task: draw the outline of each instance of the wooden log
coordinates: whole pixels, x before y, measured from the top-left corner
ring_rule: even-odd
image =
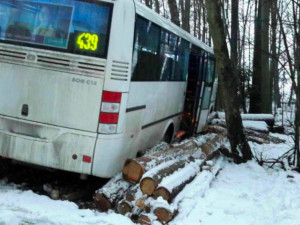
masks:
[[[127,181],[123,180],[122,173],[120,173],[113,178],[105,185],[97,191],[96,192],[94,196],[94,201],[97,208],[101,211],[108,211],[109,209],[113,209],[116,205],[117,201],[121,200],[130,187],[132,187],[132,184],[128,183]]]
[[[250,130],[258,132],[267,134],[269,133],[269,129],[264,121],[243,121],[243,126],[245,130]],[[218,119],[214,119],[211,121],[211,125],[217,125],[222,127],[225,128],[227,127],[226,124],[225,120]],[[258,126],[254,126],[253,123],[254,122],[256,122]]]
[[[158,220],[163,223],[167,223],[171,220],[173,219],[174,215],[175,214],[171,212],[171,211],[166,208],[160,207],[159,207],[154,210],[154,213]]]
[[[286,141],[282,139],[275,137],[271,136],[271,135],[259,132],[249,129],[244,129],[244,131],[249,141],[251,141],[255,142],[259,144],[268,144],[271,142],[278,144],[281,143],[285,143]],[[206,125],[204,132],[207,133],[214,133],[219,134],[225,132],[227,132],[227,129],[222,126],[224,125],[208,125],[207,127]]]
[[[139,216],[138,221],[136,221],[140,224],[145,225],[151,225],[154,221],[154,220],[150,214],[141,213]]]
[[[260,138],[265,140],[269,142],[272,142],[276,144],[285,143],[286,141],[282,139],[275,137],[272,136],[267,134],[262,133],[247,129],[245,129],[245,133],[248,138],[250,136]]]
[[[274,117],[272,114],[241,114],[242,120],[247,121],[263,121],[267,123],[268,125],[268,126],[272,127],[273,126],[275,122],[275,118]],[[218,112],[217,114],[217,118],[221,119],[225,119],[225,113],[221,112]]]
[[[219,134],[212,139],[205,143],[200,146],[203,153],[206,153],[204,154],[209,155],[211,153],[224,143],[225,140],[226,142],[227,134],[228,133],[224,132]]]
[[[183,168],[175,172],[169,176],[164,178],[157,188],[154,192],[154,198],[157,199],[158,197],[162,197],[165,201],[171,202],[183,189],[186,185],[193,181],[200,171],[202,171],[203,167],[207,165],[207,162],[219,157],[221,153],[217,150],[208,155],[207,157],[200,165],[194,162],[192,162],[188,164]],[[180,182],[178,182],[178,177],[180,177]]]
[[[259,137],[251,136],[247,136],[247,140],[253,142],[257,143],[258,144],[268,144],[271,142],[267,140]]]
[[[194,162],[188,164],[183,168],[179,170],[167,177],[165,177],[154,192],[154,198],[156,199],[159,197],[161,197],[166,200],[166,201],[171,202],[182,189],[189,183],[193,180],[200,171],[200,168],[198,164]]]
[[[162,164],[161,165],[150,170],[146,173],[144,175],[140,183],[140,188],[143,194],[148,195],[152,195],[163,178],[173,173],[177,170],[184,167],[188,160],[173,160]],[[191,161],[193,160],[191,157]]]
[[[156,166],[160,164],[180,157],[181,158],[187,158],[196,150],[198,146],[195,144],[186,144],[185,146],[186,148],[181,147],[179,148],[172,148],[166,151],[144,156],[139,158],[131,159],[126,160],[125,164],[122,171],[123,175],[123,177],[126,181],[134,183],[139,183],[140,180],[145,172],[148,171]]]
[[[118,204],[118,209],[117,209],[120,214],[125,215],[128,213],[131,213],[133,209],[132,203],[128,201],[124,200],[122,201]]]

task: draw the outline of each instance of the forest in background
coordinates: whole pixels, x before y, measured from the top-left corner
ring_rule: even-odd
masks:
[[[217,106],[217,110],[225,110],[228,119],[227,123],[231,128],[231,122],[240,120],[239,112],[230,109],[235,108],[244,113],[253,113],[276,114],[284,108],[291,107],[294,114],[289,122],[294,129],[295,150],[293,154],[293,164],[300,168],[299,128],[300,124],[300,6],[300,0],[213,0],[209,1],[201,0],[139,0],[147,6],[193,35],[208,45],[214,47],[217,60],[217,68],[219,75],[219,86]],[[229,131],[229,139],[236,140],[231,142],[232,152],[237,152],[238,146],[250,153],[246,139],[241,135],[243,126],[235,125],[242,123],[236,122]],[[237,102],[231,101],[236,92]],[[229,93],[230,86],[235,89]],[[238,86],[236,90],[232,85]],[[246,160],[251,158],[249,154]]]

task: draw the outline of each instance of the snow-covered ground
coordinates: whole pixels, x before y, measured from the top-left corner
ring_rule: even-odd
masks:
[[[245,164],[237,165],[226,162],[224,168],[212,183],[210,188],[205,187],[204,191],[202,182],[193,182],[185,188],[186,197],[181,200],[178,215],[170,224],[175,225],[278,225],[300,225],[300,174],[290,170],[284,171],[278,168],[272,169],[264,168],[258,165],[254,160]],[[118,225],[133,225],[133,223],[126,217],[112,213],[101,213],[90,210],[80,210],[74,203],[66,201],[51,200],[50,198],[36,194],[30,191],[23,191],[15,185],[6,183],[3,179],[0,183],[0,225],[25,225],[29,224],[50,225],[77,225],[81,224]],[[266,158],[276,158],[291,148],[292,142],[292,138],[284,135],[275,135],[288,141],[284,144],[280,144],[258,145],[251,142],[251,146],[256,155]],[[160,224],[155,221],[155,225]]]

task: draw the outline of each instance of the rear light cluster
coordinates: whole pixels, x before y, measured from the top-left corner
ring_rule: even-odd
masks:
[[[117,126],[119,118],[120,105],[122,96],[122,93],[116,92],[111,92],[105,91],[103,92],[101,109],[99,121],[99,133],[110,134],[116,133],[117,131]]]

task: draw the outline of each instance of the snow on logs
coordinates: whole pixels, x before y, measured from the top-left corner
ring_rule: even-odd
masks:
[[[199,140],[190,140],[181,144],[174,145],[167,149],[160,152],[154,152],[135,159],[126,160],[123,171],[110,180],[107,184],[97,191],[94,197],[95,203],[98,209],[102,211],[114,210],[118,213],[128,216],[135,222],[142,224],[151,224],[157,220],[163,223],[170,221],[175,216],[179,206],[176,199],[195,178],[199,176],[200,171],[205,170],[211,172],[213,165],[212,161],[220,155],[220,151],[216,151],[226,139],[226,132],[221,132],[218,134],[209,134]],[[163,204],[155,204],[158,202],[163,202]]]
[[[148,171],[158,165],[165,162],[176,159],[177,158],[187,157],[193,153],[199,146],[193,141],[191,141],[184,144],[175,147],[165,151],[149,155],[146,155],[138,158],[126,160],[122,173],[123,173],[123,177],[126,181],[134,183],[139,183],[140,180],[145,172]]]
[[[122,173],[119,173],[100,189],[97,191],[94,197],[94,201],[97,207],[100,211],[108,211],[109,209],[113,209],[116,205],[117,202],[122,199],[126,192],[132,185],[123,179]]]
[[[266,123],[267,125],[271,127],[274,126],[275,120],[274,116],[271,114],[241,114],[242,120],[245,121],[262,121]],[[223,112],[218,112],[217,115],[218,118],[221,119],[225,120],[225,113]]]

